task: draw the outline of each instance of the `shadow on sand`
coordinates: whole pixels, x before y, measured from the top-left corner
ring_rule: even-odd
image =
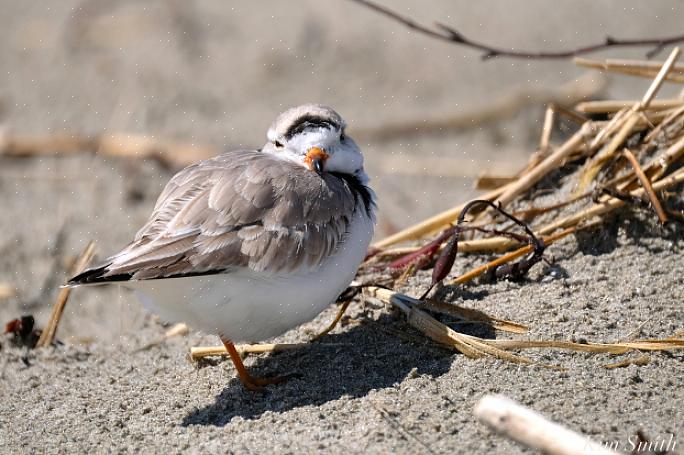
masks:
[[[283,352],[257,358],[248,368],[256,376],[267,376],[290,373],[298,376],[281,384],[268,386],[264,393],[247,392],[234,377],[212,404],[195,410],[186,416],[182,422],[183,426],[196,425],[224,426],[237,416],[247,419],[257,418],[266,412],[282,413],[298,407],[316,406],[345,397],[353,398],[364,396],[372,390],[391,387],[400,382],[415,368],[418,374],[439,377],[448,371],[452,363],[454,353],[427,342],[423,344],[411,342],[385,332],[381,327],[386,327],[390,330],[408,332],[412,330],[396,316],[383,314],[376,324],[360,324],[342,333],[333,333],[297,351]],[[469,332],[468,327],[457,327],[460,331]]]

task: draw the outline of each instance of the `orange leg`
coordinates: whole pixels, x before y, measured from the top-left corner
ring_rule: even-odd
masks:
[[[239,377],[245,388],[252,391],[262,391],[264,386],[271,384],[276,384],[282,382],[287,379],[286,377],[256,378],[250,375],[243,363],[239,353],[232,342],[226,339],[222,336],[220,336],[221,341],[229,354],[236,368]]]

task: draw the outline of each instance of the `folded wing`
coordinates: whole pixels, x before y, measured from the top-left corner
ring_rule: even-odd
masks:
[[[224,154],[188,167],[174,176],[162,192],[148,221],[140,230],[131,244],[99,266],[86,271],[70,280],[71,285],[114,281],[154,279],[204,274],[225,273],[242,268],[273,273],[315,266],[332,253],[343,241],[355,210],[360,206],[356,189],[347,179],[327,174],[321,176],[303,167],[257,151],[243,150]]]

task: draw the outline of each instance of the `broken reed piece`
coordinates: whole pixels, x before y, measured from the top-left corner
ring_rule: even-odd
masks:
[[[503,360],[521,364],[538,364],[531,359],[502,350],[489,344],[487,340],[457,332],[420,309],[424,302],[391,290],[377,287],[369,286],[364,289],[364,295],[378,299],[399,309],[405,314],[410,325],[434,341],[440,344],[460,352],[470,358],[478,358],[490,356]]]
[[[661,224],[665,224],[668,220],[667,216],[648,178],[643,171],[636,158],[630,150],[625,148],[623,151],[624,155],[630,163],[635,173],[651,203],[651,204],[657,215]]]
[[[522,444],[527,447],[537,450],[549,455],[618,455],[618,453],[607,448],[603,445],[547,419],[537,412],[523,406],[508,398],[501,395],[486,395],[478,401],[474,409],[474,413],[478,420],[497,432]]]
[[[260,354],[265,353],[280,352],[299,349],[310,345],[310,343],[278,343],[274,344],[260,344],[236,345],[235,348],[241,355],[250,354]],[[191,360],[196,361],[202,358],[212,356],[227,356],[229,355],[224,346],[210,346],[208,347],[192,347],[190,351],[190,356]]]
[[[607,369],[614,369],[627,367],[632,365],[636,365],[640,366],[649,364],[651,359],[649,355],[642,355],[638,357],[615,362],[603,364],[602,366]]]
[[[170,168],[177,169],[216,155],[219,151],[213,148],[162,140],[153,136],[119,133],[90,136],[71,134],[58,134],[42,136],[24,136],[5,133],[0,136],[0,156],[21,157],[34,156],[69,155],[87,152],[95,153],[101,155],[126,158],[153,159]]]
[[[656,76],[658,71],[662,66],[664,62],[642,60],[608,59],[601,61],[577,57],[572,60],[576,65],[599,70],[606,72],[613,72],[641,77],[645,77],[651,79]],[[684,82],[684,65],[674,65],[671,72],[666,76],[666,80],[680,83]]]
[[[67,287],[61,288],[56,302],[55,303],[49,320],[42,332],[38,341],[35,347],[46,347],[51,345],[54,341],[58,326],[72,289]],[[92,258],[94,250],[94,242],[90,241],[77,260],[74,266],[70,272],[70,276],[74,276],[82,272],[88,265]]]
[[[555,117],[556,112],[554,106],[548,106],[545,112],[545,116],[541,136],[540,135],[539,151],[542,155],[546,155],[548,153],[550,144],[550,139],[553,128]]]
[[[587,101],[579,103],[575,106],[575,110],[582,113],[599,114],[604,114],[615,113],[626,108],[628,109],[641,101],[635,100],[599,100],[597,101]],[[649,110],[660,111],[674,108],[678,108],[684,105],[684,100],[672,99],[668,99],[664,100],[653,100],[650,104]]]

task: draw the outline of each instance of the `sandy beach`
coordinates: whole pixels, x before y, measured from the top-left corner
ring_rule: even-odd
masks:
[[[413,34],[348,2],[303,2],[295,9],[272,0],[260,6],[196,3],[68,1],[48,6],[3,2],[0,34],[0,138],[122,134],[223,149],[262,145],[268,124],[283,107],[314,100],[333,105],[350,121],[349,134],[357,132],[379,200],[378,239],[476,195],[472,182],[480,174],[509,175],[523,166],[537,146],[546,102],[559,98],[640,98],[649,81],[588,75],[568,62],[481,61],[479,54]],[[637,352],[615,355],[543,350],[524,352],[534,361],[563,368],[520,365],[492,358],[472,359],[432,342],[410,327],[403,315],[376,300],[356,297],[339,327],[320,339],[294,351],[248,356],[245,363],[256,375],[296,374],[294,378],[258,394],[245,391],[227,359],[189,360],[190,347],[218,344],[218,337],[194,331],[145,348],[163,335],[170,325],[147,313],[130,291],[115,285],[73,291],[53,346],[39,350],[18,346],[9,333],[0,337],[0,453],[487,453],[534,453],[490,430],[473,417],[474,404],[486,394],[501,393],[594,440],[629,454],[638,430],[654,441],[674,441],[669,453],[684,453],[682,351],[651,353],[638,364],[606,370],[606,364],[645,356]],[[472,283],[439,291],[442,299],[531,327],[526,339],[609,342],[677,336],[684,334],[684,289],[681,278],[684,228],[675,222],[662,228],[648,209],[628,208],[618,211],[598,229],[571,236],[547,249],[550,264],[539,263],[523,282]],[[176,170],[150,159],[109,157],[86,152],[25,158],[0,157],[0,283],[12,292],[0,299],[0,324],[30,313],[43,328],[71,262],[92,239],[99,259],[123,247],[147,218],[161,189]],[[407,0],[395,7],[428,23],[442,17],[485,41],[509,40],[519,46],[557,48],[628,30],[637,35],[677,33],[682,24],[678,1],[662,2],[656,7],[636,2],[572,2],[553,9],[541,0],[527,3],[528,10],[488,1],[463,7],[464,17],[455,17],[449,1],[434,2],[420,10]],[[277,338],[274,342],[307,342],[336,316],[335,304],[312,321]],[[454,117],[459,128],[381,137],[390,128]],[[429,285],[430,270],[422,270],[397,291],[418,297]],[[476,325],[443,319],[459,332],[490,338],[507,336]],[[459,255],[450,278],[491,258],[485,255]],[[548,22],[531,30],[528,11],[536,8],[549,16]],[[464,127],[462,118],[478,111],[492,117]],[[644,51],[631,49],[618,55],[643,58]],[[660,93],[671,97],[681,88],[666,85]],[[562,130],[552,138],[556,144],[568,135]],[[563,26],[569,22],[581,23],[581,30]],[[605,31],[607,22],[621,27]]]

